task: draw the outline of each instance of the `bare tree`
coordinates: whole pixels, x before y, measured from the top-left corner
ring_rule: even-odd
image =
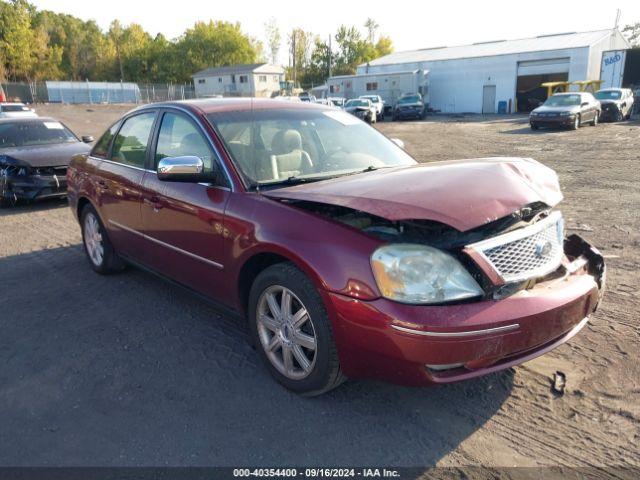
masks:
[[[367,30],[368,34],[368,40],[371,44],[375,44],[375,39],[376,33],[379,27],[379,25],[375,20],[371,18],[367,18],[367,19],[364,25]]]
[[[264,25],[267,42],[267,46],[269,53],[270,60],[272,64],[278,64],[278,57],[281,45],[281,34],[276,19],[272,16]]]

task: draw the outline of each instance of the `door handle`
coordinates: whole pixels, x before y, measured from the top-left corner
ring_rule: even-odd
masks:
[[[163,208],[163,204],[158,197],[154,195],[154,196],[149,197],[144,199],[145,203],[149,204],[153,209],[156,212]]]

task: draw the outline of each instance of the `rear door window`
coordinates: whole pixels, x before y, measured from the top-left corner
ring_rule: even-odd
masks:
[[[156,114],[155,112],[148,112],[133,116],[125,120],[114,141],[110,160],[120,163],[140,168],[144,168],[148,145]]]
[[[95,157],[104,158],[109,159],[109,149],[112,140],[119,127],[120,123],[118,122],[107,130],[97,142],[92,150],[91,155]]]

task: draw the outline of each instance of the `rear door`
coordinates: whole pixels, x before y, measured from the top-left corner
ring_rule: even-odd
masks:
[[[109,233],[109,237],[116,250],[125,255],[139,259],[143,248],[141,208],[141,186],[144,175],[151,137],[157,113],[156,111],[146,111],[127,117],[122,123],[111,144],[110,153],[99,165],[97,185],[99,208],[103,222]]]
[[[144,262],[157,271],[206,295],[222,300],[218,296],[224,281],[223,248],[226,232],[224,224],[224,212],[230,193],[230,185],[221,168],[217,155],[204,131],[192,117],[178,110],[165,110],[160,115],[150,168],[144,178],[142,189],[142,219],[146,243]],[[206,172],[219,171],[218,181],[202,183],[168,182],[159,180],[156,173],[157,164],[163,157],[196,156],[203,160]]]

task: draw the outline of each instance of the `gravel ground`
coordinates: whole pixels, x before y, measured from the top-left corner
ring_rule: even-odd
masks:
[[[568,227],[592,241],[608,258],[609,282],[604,304],[580,335],[548,355],[511,370],[461,384],[418,390],[368,381],[351,381],[325,396],[309,399],[293,395],[273,382],[248,344],[242,326],[223,316],[197,298],[142,271],[131,269],[119,275],[104,278],[93,273],[83,257],[78,227],[65,203],[58,201],[0,210],[0,330],[0,465],[148,466],[152,465],[281,466],[289,465],[500,466],[562,465],[589,468],[604,474],[608,465],[640,465],[640,384],[638,310],[640,238],[640,123],[632,122],[586,127],[576,132],[530,132],[524,117],[444,117],[421,122],[383,123],[378,126],[385,134],[405,140],[408,150],[421,162],[497,155],[534,157],[558,171],[566,198],[562,205]],[[46,106],[37,110],[65,121],[76,133],[98,135],[128,107]],[[567,374],[566,395],[555,397],[550,388],[551,377],[557,370]]]

